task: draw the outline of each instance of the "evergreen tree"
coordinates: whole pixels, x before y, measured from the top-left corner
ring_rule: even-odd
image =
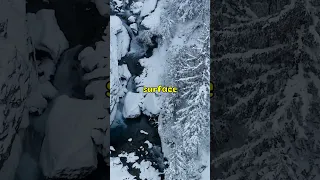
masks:
[[[238,180],[269,180],[274,179],[283,180],[319,179],[319,139],[317,135],[319,131],[319,90],[320,86],[319,55],[320,40],[319,17],[319,2],[310,0],[272,0],[260,3],[256,1],[252,2],[244,1],[234,2],[227,0],[216,1],[217,5],[214,10],[216,18],[214,25],[213,70],[216,88],[215,98],[214,102],[218,102],[221,108],[216,110],[214,121],[224,122],[230,128],[228,132],[231,138],[228,143],[216,144],[214,151],[218,154],[213,163],[223,171],[217,174],[216,178]]]

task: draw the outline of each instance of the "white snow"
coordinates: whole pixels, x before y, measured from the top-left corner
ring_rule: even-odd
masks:
[[[157,29],[155,28],[158,28],[160,24],[161,10],[162,8],[158,5],[159,6],[155,9],[156,10],[149,15],[150,16],[145,17],[141,23],[144,27],[148,28],[153,31]]]
[[[104,99],[106,95],[105,96],[106,89],[106,85],[107,81],[103,80],[96,80],[98,81],[93,81],[88,84],[85,89],[85,95],[88,97],[93,97],[93,99]]]
[[[90,46],[85,48],[79,53],[78,58],[80,60],[81,60],[87,57],[88,56],[89,56],[96,51],[93,49],[94,48]]]
[[[143,6],[142,10],[141,11],[140,16],[143,17],[149,15],[155,8],[157,4],[157,1],[159,0],[145,0]]]
[[[132,29],[135,34],[137,34],[138,30],[138,27],[136,23],[132,23],[134,24],[130,24],[130,28]]]
[[[40,81],[43,82],[50,80],[52,78],[49,76],[53,76],[55,72],[56,68],[54,62],[50,59],[47,58],[42,60],[41,61],[38,67],[38,73],[43,73],[44,75],[39,77]]]
[[[47,100],[43,97],[41,92],[39,90],[41,89],[36,89],[32,91],[27,100],[26,106],[28,107],[30,113],[38,113],[39,115],[43,113],[43,112],[47,106],[48,105]]]
[[[52,82],[47,81],[43,83],[40,83],[39,86],[39,90],[44,98],[49,99],[53,99],[58,93],[57,89],[50,83]]]
[[[110,146],[110,150],[113,151],[115,151],[115,148],[112,146]]]
[[[139,176],[140,179],[155,180],[159,180],[162,178],[160,178],[158,170],[157,171],[154,167],[150,166],[153,164],[149,161],[147,161],[143,160],[140,164],[136,163],[132,166],[135,168],[140,170],[141,172]]]
[[[210,180],[210,164],[211,166],[210,159],[210,153],[206,152],[203,152],[202,155],[201,160],[202,158],[202,160],[201,164],[206,166],[206,168],[202,171],[201,176],[201,180]]]
[[[124,65],[119,66],[119,75],[120,77],[126,79],[124,80],[129,80],[129,79],[131,76],[131,74],[129,70],[128,69],[127,65],[126,64],[122,64]]]
[[[133,118],[138,117],[141,113],[140,108],[140,104],[143,98],[143,94],[139,93],[128,92],[126,95],[124,100],[123,115],[124,118]]]
[[[40,164],[43,171],[44,175],[50,178],[70,178],[77,177],[80,173],[89,172],[96,168],[97,164],[96,153],[96,149],[92,141],[92,131],[101,120],[98,119],[106,116],[106,112],[103,108],[103,101],[91,100],[85,100],[73,99],[63,95],[55,99],[54,104],[48,118],[46,126],[46,134],[41,151],[40,160]]]
[[[111,40],[110,44],[111,56],[110,58],[119,60],[122,57],[128,52],[128,48],[130,43],[130,38],[128,33],[126,29],[122,24],[122,22],[120,18],[116,16],[110,16],[110,28]]]
[[[129,22],[132,23],[136,22],[136,17],[134,16],[130,16],[128,19]]]
[[[122,153],[117,156],[120,157],[125,157],[126,158],[126,162],[128,163],[132,163],[136,162],[139,158],[140,157],[136,156],[134,152],[130,153],[129,154],[127,153]]]
[[[119,60],[128,52],[128,48],[130,43],[130,38],[128,33],[124,26],[123,27],[122,22],[119,17],[115,16],[110,16],[110,34],[111,32],[110,41],[110,83],[111,81],[110,88],[111,88],[110,93],[111,94],[110,101],[110,107],[111,111],[110,122],[113,122],[116,113],[117,103],[119,102],[119,98],[125,95],[126,89],[123,87],[124,83],[120,81],[121,74],[119,74],[118,60]],[[128,74],[123,71],[122,76],[123,74],[127,75]]]
[[[133,14],[137,14],[141,12],[143,5],[144,4],[140,1],[136,2],[133,2],[131,6],[130,5],[130,10]]]
[[[127,158],[126,162],[129,163],[134,163],[132,167],[140,170],[141,172],[139,176],[140,179],[155,180],[160,180],[159,173],[160,175],[159,171],[152,167],[152,163],[149,161],[144,160],[140,163],[135,162],[140,158],[133,153],[123,153],[119,155],[119,157],[112,157],[110,159],[111,161],[110,166],[111,176],[111,180],[135,180],[136,178],[128,173],[128,167],[123,165],[119,158],[120,157],[125,157]]]
[[[54,10],[48,9],[41,9],[43,10],[39,10],[36,14],[30,13],[27,14],[27,19],[30,36],[32,37],[33,43],[36,49],[42,50],[47,52],[50,53],[54,61],[56,62],[63,51],[67,49],[69,46],[69,44],[66,38],[58,25],[57,21],[55,17],[55,13]]]
[[[140,64],[144,67],[143,71],[141,75],[136,77],[135,80],[137,91],[142,93],[143,87],[143,86],[148,87],[156,87],[161,84],[162,80],[161,79],[162,74],[163,76],[166,53],[166,46],[162,46],[159,48],[154,49],[153,54],[152,56],[148,58],[144,58],[139,60]]]
[[[112,156],[110,159],[110,172],[113,172],[111,173],[110,174],[110,180],[135,180],[136,178],[130,174],[128,172],[128,167],[124,166],[123,165],[121,162],[119,157],[113,158]]]
[[[157,115],[160,113],[161,107],[161,102],[159,97],[156,97],[156,94],[152,93],[150,93],[146,95],[142,102],[142,108],[143,114],[150,116]]]

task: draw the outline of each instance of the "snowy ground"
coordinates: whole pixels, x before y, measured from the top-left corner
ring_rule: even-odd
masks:
[[[133,153],[124,153],[119,155],[119,157],[111,157],[110,168],[111,176],[111,180],[136,180],[137,177],[132,175],[128,172],[128,167],[124,165],[123,164],[120,160],[120,157],[125,158],[126,158],[126,163],[132,163],[133,165],[132,167],[140,171],[139,176],[138,178],[142,179],[153,180],[160,180],[159,173],[155,168],[150,165],[153,164],[149,161],[144,160],[140,162],[141,163],[135,162],[140,158]]]

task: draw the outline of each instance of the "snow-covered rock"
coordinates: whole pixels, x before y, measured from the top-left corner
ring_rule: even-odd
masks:
[[[78,60],[81,60],[85,58],[95,52],[95,49],[94,51],[93,47],[90,46],[85,48],[79,53],[78,58]]]
[[[137,161],[134,165],[133,163],[133,167],[140,170],[139,178],[142,179],[155,180],[159,180],[161,179],[159,175],[160,175],[159,171],[152,167],[152,163],[149,161],[144,160],[140,163],[137,163]]]
[[[153,93],[150,93],[146,95],[142,102],[142,110],[144,115],[150,116],[159,115],[161,108],[161,102],[159,97],[155,97],[157,96]]]
[[[54,74],[56,69],[56,67],[54,63],[51,59],[46,58],[46,59],[41,60],[41,61],[38,67],[38,73],[40,74],[44,74],[39,77],[39,79],[42,83],[43,82],[51,80],[51,78]]]
[[[157,2],[159,0],[145,0],[143,6],[141,10],[140,16],[143,17],[148,15],[156,8]]]
[[[46,9],[41,9],[43,10],[39,10],[36,14],[32,13],[28,13],[27,16],[27,20],[28,24],[29,32],[32,38],[32,41],[36,49],[42,50],[47,52],[50,53],[52,58],[55,62],[56,63],[61,53],[69,47],[69,44],[65,36],[58,25],[57,21],[55,17],[55,13],[54,10]]]
[[[136,17],[134,16],[130,16],[128,19],[129,22],[132,23],[136,22]]]
[[[110,30],[111,38],[110,47],[111,53],[110,58],[119,60],[122,58],[121,57],[125,56],[128,51],[128,49],[130,42],[130,38],[128,33],[126,29],[122,24],[122,22],[120,18],[116,16],[110,16],[110,25],[111,23]]]
[[[138,30],[138,27],[136,23],[132,23],[134,24],[130,24],[130,28],[132,29],[135,34],[137,34]]]
[[[106,88],[106,83],[108,83],[104,80],[96,80],[98,81],[93,81],[88,84],[85,89],[85,93],[87,97],[93,97],[93,99],[104,99],[106,95],[105,96]]]
[[[47,81],[43,83],[40,83],[38,89],[39,87],[39,91],[40,91],[42,96],[47,99],[53,99],[58,93],[57,89],[50,83],[52,82]]]
[[[135,2],[133,2],[130,7],[130,11],[134,14],[139,14],[141,11],[143,7],[143,2],[139,1]]]
[[[126,64],[122,64],[124,65],[119,66],[119,73],[120,77],[126,79],[124,80],[129,80],[129,79],[131,76],[131,74],[129,70],[128,69],[127,65]]]
[[[38,113],[36,114],[41,115],[47,106],[48,105],[47,100],[43,97],[41,92],[39,88],[35,88],[35,90],[33,90],[27,100],[26,106],[27,106],[30,113]]]
[[[110,83],[111,81],[110,88],[110,95],[111,93],[110,100],[110,107],[111,111],[110,122],[113,122],[113,120],[116,114],[116,106],[118,102],[120,97],[124,96],[125,92],[123,91],[127,90],[122,86],[124,85],[120,80],[121,74],[119,74],[118,60],[119,60],[127,54],[129,45],[130,43],[130,38],[128,33],[126,29],[122,24],[122,22],[119,17],[115,16],[110,16],[110,34],[111,32],[110,39]]]
[[[44,175],[49,178],[81,178],[89,174],[97,167],[96,150],[91,137],[94,135],[94,139],[101,142],[99,135],[93,133],[93,128],[99,126],[105,128],[99,123],[99,118],[102,118],[106,116],[106,110],[102,108],[103,101],[91,100],[85,100],[73,99],[63,95],[56,99],[48,118],[46,126],[46,134],[41,151],[40,162]]]
[[[151,30],[152,31],[156,31],[156,30],[160,25],[160,21],[162,6],[158,5],[156,9],[151,14],[144,18],[142,22],[141,21],[141,25]]]
[[[142,93],[138,93],[128,92],[125,97],[124,101],[123,114],[124,118],[133,118],[137,117],[141,114],[140,107],[141,102],[143,98],[143,94]]]

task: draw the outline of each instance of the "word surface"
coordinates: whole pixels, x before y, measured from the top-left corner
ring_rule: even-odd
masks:
[[[165,87],[159,86],[157,87],[144,87],[143,90],[144,93],[153,93],[157,92],[170,93],[175,93],[179,90],[175,87]],[[106,89],[107,89],[106,93],[105,93],[107,97],[110,97],[110,81],[106,83]],[[214,95],[214,85],[211,81],[210,83],[210,97],[213,97]]]
[[[143,87],[143,92],[146,93],[153,93],[157,92],[161,93],[159,92],[168,93],[175,93],[179,90],[175,87],[169,87],[163,86],[160,86],[156,87]]]

